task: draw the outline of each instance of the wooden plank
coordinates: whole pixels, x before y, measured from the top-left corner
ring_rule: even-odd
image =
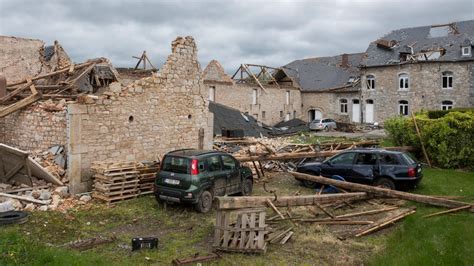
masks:
[[[283,220],[285,217],[283,215],[270,200],[271,199],[266,199],[266,202],[270,208],[271,207]]]
[[[220,241],[222,233],[223,219],[223,213],[226,211],[217,211],[216,214],[216,226],[214,230],[214,246],[220,246]]]
[[[32,95],[6,107],[0,110],[0,118],[4,117],[21,109],[41,99],[42,97],[41,93],[37,93]]]
[[[376,223],[372,226],[371,227],[360,232],[355,235],[357,237],[363,236],[380,229],[389,224],[391,224],[407,216],[416,212],[415,210],[410,210],[396,216],[386,219],[385,219],[380,222]]]
[[[20,169],[22,169],[25,165],[25,161],[18,161],[18,163],[12,168],[11,168],[5,176],[4,178],[7,183]]]
[[[374,210],[372,210],[360,212],[352,213],[341,215],[336,216],[336,218],[342,218],[353,217],[358,216],[375,214],[383,212],[385,212],[397,209],[400,207],[389,207],[387,208],[380,209]]]
[[[333,194],[315,195],[289,196],[283,196],[279,197],[275,200],[275,196],[256,196],[234,197],[217,197],[215,198],[217,209],[221,210],[224,209],[236,209],[256,207],[267,207],[267,199],[271,201],[273,205],[277,207],[300,206],[308,206],[313,205],[316,203],[331,203],[343,200],[352,200],[365,199],[368,197],[366,192],[356,192],[354,193],[348,193],[344,194],[340,193]]]
[[[294,233],[293,231],[289,231],[285,237],[280,241],[280,245],[282,245],[286,244],[287,241],[291,238]]]
[[[29,156],[29,153],[13,147],[11,146],[5,145],[7,144],[0,143],[0,150],[2,150],[6,152],[14,154],[23,158],[25,158]]]
[[[423,218],[433,217],[434,216],[450,213],[457,212],[463,210],[468,209],[472,206],[468,205],[465,205],[467,206],[463,206],[456,208],[455,208],[445,211],[443,211],[431,214],[423,216]]]
[[[310,152],[288,153],[269,154],[251,155],[238,155],[234,157],[241,162],[260,161],[267,161],[271,160],[273,161],[284,160],[297,159],[308,158],[325,157],[329,157],[335,155],[339,153],[344,150],[339,150],[337,151],[332,151]]]
[[[22,92],[33,84],[33,83],[30,79],[27,83],[19,87],[13,91],[1,98],[0,99],[0,104],[4,103],[8,101]]]
[[[257,232],[257,248],[263,249],[265,244],[265,239],[264,241],[265,235],[266,233],[263,231],[261,230]],[[263,211],[259,213],[259,228],[261,228],[266,227],[265,220],[266,212]]]
[[[315,207],[316,206],[321,210],[327,215],[331,217],[331,218],[335,218],[335,216],[324,208],[324,207],[319,204],[320,203],[315,203]]]
[[[249,237],[245,247],[247,249],[254,249],[255,247],[255,237],[256,235],[254,230],[250,231],[249,232]],[[250,217],[249,226],[251,229],[254,229],[256,225],[256,213],[254,212],[255,213],[250,213]]]
[[[275,235],[272,239],[268,239],[268,242],[273,243],[271,244],[276,243],[280,240],[280,239],[290,231],[294,228],[292,227],[289,228],[279,234]]]
[[[330,220],[324,221],[312,221],[312,219],[303,219],[299,220],[296,221],[300,222],[310,222],[315,224],[326,225],[367,225],[375,223],[372,221],[354,221],[350,220],[344,221],[334,221]]]
[[[294,172],[289,171],[292,175],[300,179],[307,180],[323,184],[335,186],[354,191],[362,191],[375,194],[379,196],[404,199],[436,206],[455,208],[468,205],[471,206],[470,211],[474,211],[474,205],[468,203],[424,195],[415,194],[406,192],[387,189],[383,188],[360,184],[342,181],[331,179],[321,176],[317,176]],[[347,195],[352,193],[342,194]]]
[[[46,181],[56,185],[63,186],[64,184],[57,178],[50,173],[40,165],[40,164],[30,157],[28,157],[27,162],[28,166],[31,170],[31,174]]]
[[[412,116],[415,127],[417,134],[418,137],[421,145],[424,156],[429,166],[430,167],[431,167],[431,163],[430,161],[427,153],[423,142],[421,136],[421,134],[416,121],[415,115],[412,112]]]
[[[0,197],[6,197],[16,199],[21,201],[25,201],[34,203],[43,205],[47,205],[51,202],[50,200],[46,201],[38,200],[27,197],[26,197],[15,195],[5,193],[1,193],[0,191]]]

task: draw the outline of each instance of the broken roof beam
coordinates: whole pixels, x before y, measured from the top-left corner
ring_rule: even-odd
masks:
[[[32,95],[29,96],[19,101],[4,108],[0,110],[0,118],[4,117],[25,107],[41,99],[42,97],[42,93],[37,91],[33,84],[30,87],[31,92],[32,90]]]
[[[0,99],[0,104],[1,104],[9,100],[18,95],[23,91],[29,87],[33,85],[33,81],[31,79],[27,79],[27,83],[19,87],[13,91],[1,98]]]
[[[242,66],[246,71],[256,82],[259,86],[261,88],[266,92],[267,92],[263,85],[261,83],[255,75],[254,75],[246,64],[242,64]]]

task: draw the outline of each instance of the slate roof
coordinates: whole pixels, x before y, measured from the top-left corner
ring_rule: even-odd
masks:
[[[300,85],[301,91],[305,92],[322,91],[326,91],[332,89],[347,87],[351,87],[349,81],[350,77],[360,78],[360,71],[359,67],[364,53],[356,53],[354,54],[347,54],[348,58],[348,67],[341,66],[343,55],[328,57],[310,58],[306,59],[296,60],[282,67],[286,74],[291,77]]]
[[[209,111],[214,114],[214,135],[221,135],[223,129],[227,129],[231,130],[236,129],[240,129],[244,130],[244,135],[247,136],[260,137],[261,135],[268,136],[268,132],[269,130],[259,126],[256,119],[249,115],[243,115],[239,110],[217,103],[210,101],[209,104]],[[244,118],[247,117],[248,121]]]
[[[366,56],[362,62],[362,66],[376,66],[394,64],[398,64],[400,59],[400,51],[407,50],[408,46],[413,46],[413,54],[428,50],[441,48],[445,49],[445,54],[433,60],[440,61],[453,61],[474,60],[474,57],[461,57],[461,45],[465,42],[473,44],[474,40],[474,19],[468,21],[464,21],[452,23],[454,30],[448,26],[441,27],[429,26],[415,27],[395,30],[382,37],[381,39],[387,41],[395,40],[397,44],[390,49],[385,49],[377,46],[377,41],[372,42],[366,51]]]

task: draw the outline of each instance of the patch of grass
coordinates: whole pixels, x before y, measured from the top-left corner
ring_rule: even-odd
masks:
[[[389,234],[372,237],[371,241],[385,245],[384,249],[369,260],[371,265],[474,265],[474,218],[473,214],[465,211],[428,218],[423,218],[422,216],[442,210],[422,204],[417,204],[417,213],[406,218]],[[433,195],[463,196],[459,201],[474,202],[474,173],[451,170],[425,169],[425,176],[420,186],[413,193]]]

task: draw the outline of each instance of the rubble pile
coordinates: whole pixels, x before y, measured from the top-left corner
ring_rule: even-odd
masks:
[[[34,151],[31,157],[43,167],[51,174],[65,184],[69,182],[66,173],[66,158],[65,151],[63,146],[58,145],[52,147],[46,151]]]

